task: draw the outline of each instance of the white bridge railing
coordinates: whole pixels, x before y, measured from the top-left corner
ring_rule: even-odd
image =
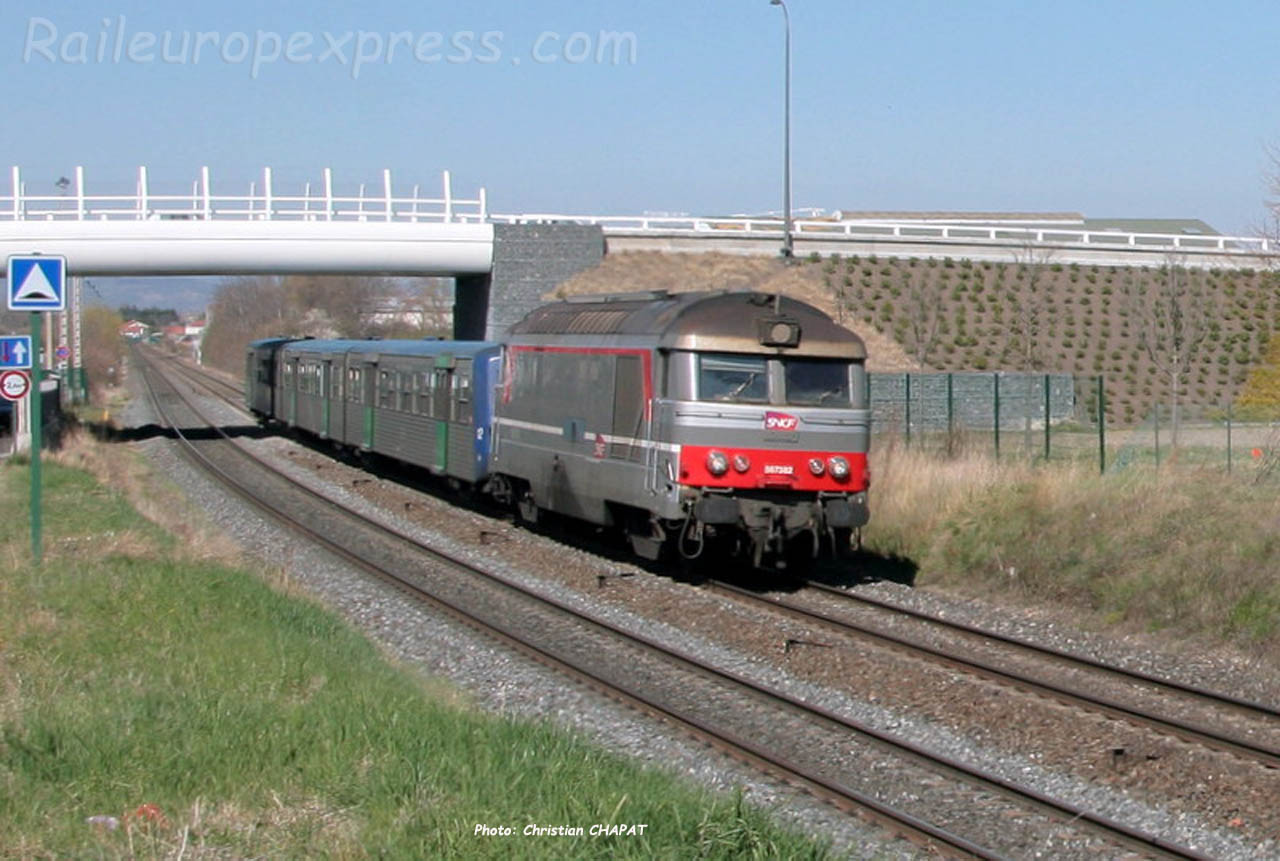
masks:
[[[1008,247],[1029,243],[1106,250],[1162,250],[1176,253],[1255,256],[1280,254],[1280,242],[1273,238],[1076,229],[1068,226],[1031,227],[904,221],[857,220],[853,221],[795,220],[791,229],[796,240],[933,241],[957,244],[989,244]],[[623,235],[685,235],[716,239],[777,239],[783,235],[780,216],[767,217],[615,216],[591,216],[548,214],[492,215],[489,220],[501,223],[573,223],[599,225],[608,233]]]
[[[274,186],[271,169],[264,168],[261,182],[251,182],[246,195],[214,194],[207,166],[201,169],[200,178],[192,182],[189,194],[157,194],[151,190],[146,167],[139,167],[134,194],[86,194],[83,167],[76,167],[74,180],[60,181],[58,194],[28,195],[18,167],[11,168],[11,194],[0,198],[0,221],[133,220],[240,220],[454,222],[484,223],[488,220],[486,192],[482,186],[476,198],[460,198],[453,195],[450,173],[443,172],[441,197],[421,197],[419,185],[413,185],[411,196],[394,196],[390,170],[382,171],[382,188],[366,194],[366,185],[362,183],[356,196],[335,195],[331,169],[324,168],[320,184],[304,183],[301,195],[280,194]]]
[[[383,170],[381,187],[370,190],[362,183],[356,196],[335,195],[331,169],[324,169],[320,183],[304,182],[301,194],[280,194],[267,167],[244,195],[214,194],[206,166],[185,194],[158,194],[152,191],[145,166],[139,168],[133,194],[86,194],[83,168],[76,167],[73,180],[59,181],[59,194],[28,195],[18,167],[11,168],[10,195],[0,197],[0,223],[18,221],[176,220],[433,222],[438,223],[570,223],[600,226],[606,233],[622,236],[671,236],[720,240],[770,240],[782,237],[781,217],[609,216],[551,214],[489,214],[486,190],[481,186],[475,199],[455,197],[449,172],[443,172],[440,197],[423,197],[417,184],[408,196],[395,196],[390,170]],[[1274,238],[1089,230],[1068,225],[1041,226],[877,220],[836,221],[817,219],[793,220],[793,234],[797,240],[912,242],[1007,247],[1031,244],[1096,250],[1166,252],[1198,256],[1269,257],[1280,253],[1280,243]]]

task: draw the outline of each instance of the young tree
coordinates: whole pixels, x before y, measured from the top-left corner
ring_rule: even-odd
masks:
[[[1260,255],[1263,266],[1274,270],[1280,268],[1280,148],[1268,147],[1268,156],[1271,166],[1266,176],[1269,197],[1264,202],[1269,214],[1259,232],[1263,238],[1269,241],[1270,248]]]
[[[1185,255],[1169,253],[1157,279],[1146,291],[1136,282],[1125,287],[1124,296],[1141,345],[1158,371],[1168,382],[1171,407],[1172,447],[1176,453],[1179,439],[1181,395],[1188,373],[1193,366],[1200,347],[1209,331],[1209,311],[1205,285],[1201,271],[1187,267]]]
[[[1018,250],[1014,252],[1015,278],[1014,283],[1006,287],[1002,299],[1006,309],[1003,321],[1005,337],[1004,355],[1013,357],[1019,369],[1028,372],[1039,369],[1043,363],[1039,342],[1049,298],[1044,288],[1045,274],[1054,254],[1054,250],[1037,244],[1029,234]]]
[[[907,334],[909,342],[907,346],[916,362],[922,368],[928,368],[930,356],[939,340],[943,316],[942,301],[942,286],[940,282],[928,280],[927,275],[918,279],[913,279],[907,288],[904,306],[908,321]]]
[[[125,345],[119,334],[119,327],[126,321],[119,313],[102,306],[92,306],[84,307],[81,324],[83,363],[88,375],[90,401],[96,404],[103,403],[105,389],[121,382]]]

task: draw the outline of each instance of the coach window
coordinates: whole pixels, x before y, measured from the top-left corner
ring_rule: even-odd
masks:
[[[394,404],[394,392],[392,376],[392,372],[385,370],[381,370],[378,374],[378,406],[382,408],[391,408]]]
[[[434,370],[432,415],[436,420],[446,421],[450,419],[451,396],[452,388],[451,382],[452,370],[445,368],[438,368]]]
[[[455,402],[454,420],[461,423],[470,423],[472,419],[471,384],[470,376],[461,365],[454,376]]]
[[[847,407],[851,405],[850,388],[850,363],[837,360],[818,360],[784,359],[785,403],[792,405]]]
[[[431,416],[431,398],[435,393],[434,383],[435,377],[430,371],[422,371],[419,375],[420,379],[417,385],[417,411],[423,416]]]
[[[698,382],[698,399],[704,401],[716,401],[746,403],[766,403],[768,399],[768,384],[767,361],[765,357],[724,354],[700,354],[699,359]]]
[[[362,369],[357,367],[347,369],[347,381],[348,399],[354,403],[363,403]]]
[[[417,394],[419,382],[419,378],[417,374],[407,370],[403,375],[402,386],[403,384],[401,409],[405,412],[410,413],[416,412],[417,406]]]

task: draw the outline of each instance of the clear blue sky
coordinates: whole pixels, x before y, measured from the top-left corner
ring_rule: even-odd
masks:
[[[226,0],[216,3],[7,1],[0,12],[0,74],[5,98],[0,165],[19,164],[33,192],[84,164],[93,188],[131,189],[137,164],[149,166],[154,186],[185,189],[207,163],[220,190],[241,191],[269,164],[280,183],[318,178],[326,165],[343,181],[378,183],[384,166],[401,182],[433,184],[447,167],[460,194],[485,184],[494,211],[612,213],[663,211],[718,213],[779,209],[781,196],[783,19],[767,0],[496,0],[341,3]],[[1065,210],[1101,217],[1201,217],[1225,232],[1249,232],[1263,220],[1268,145],[1280,145],[1275,89],[1280,53],[1280,4],[1274,0],[1079,2],[1024,0],[790,0],[793,46],[793,177],[795,206],[857,209]],[[618,62],[608,42],[601,62],[591,53],[603,34],[621,34]],[[198,33],[213,34],[196,63],[192,44]],[[413,34],[387,60],[391,33]],[[319,60],[330,35],[344,57]],[[125,19],[123,50],[115,59],[120,15]],[[361,30],[368,59],[355,67]]]

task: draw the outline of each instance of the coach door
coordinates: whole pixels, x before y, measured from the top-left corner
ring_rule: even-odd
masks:
[[[433,370],[432,404],[432,415],[435,427],[435,441],[434,468],[442,472],[447,469],[448,453],[449,423],[451,416],[451,404],[452,368],[438,367]]]
[[[320,398],[320,414],[318,431],[321,439],[330,439],[333,394],[332,389],[332,359],[323,359],[320,364],[320,375],[317,394]]]
[[[363,406],[363,430],[361,448],[367,451],[373,449],[375,429],[375,409],[377,405],[378,383],[378,370],[377,361],[362,363],[363,378],[362,382]]]
[[[298,369],[298,360],[290,357],[284,364],[283,369],[285,385],[285,421],[289,427],[295,426],[297,421]]]

